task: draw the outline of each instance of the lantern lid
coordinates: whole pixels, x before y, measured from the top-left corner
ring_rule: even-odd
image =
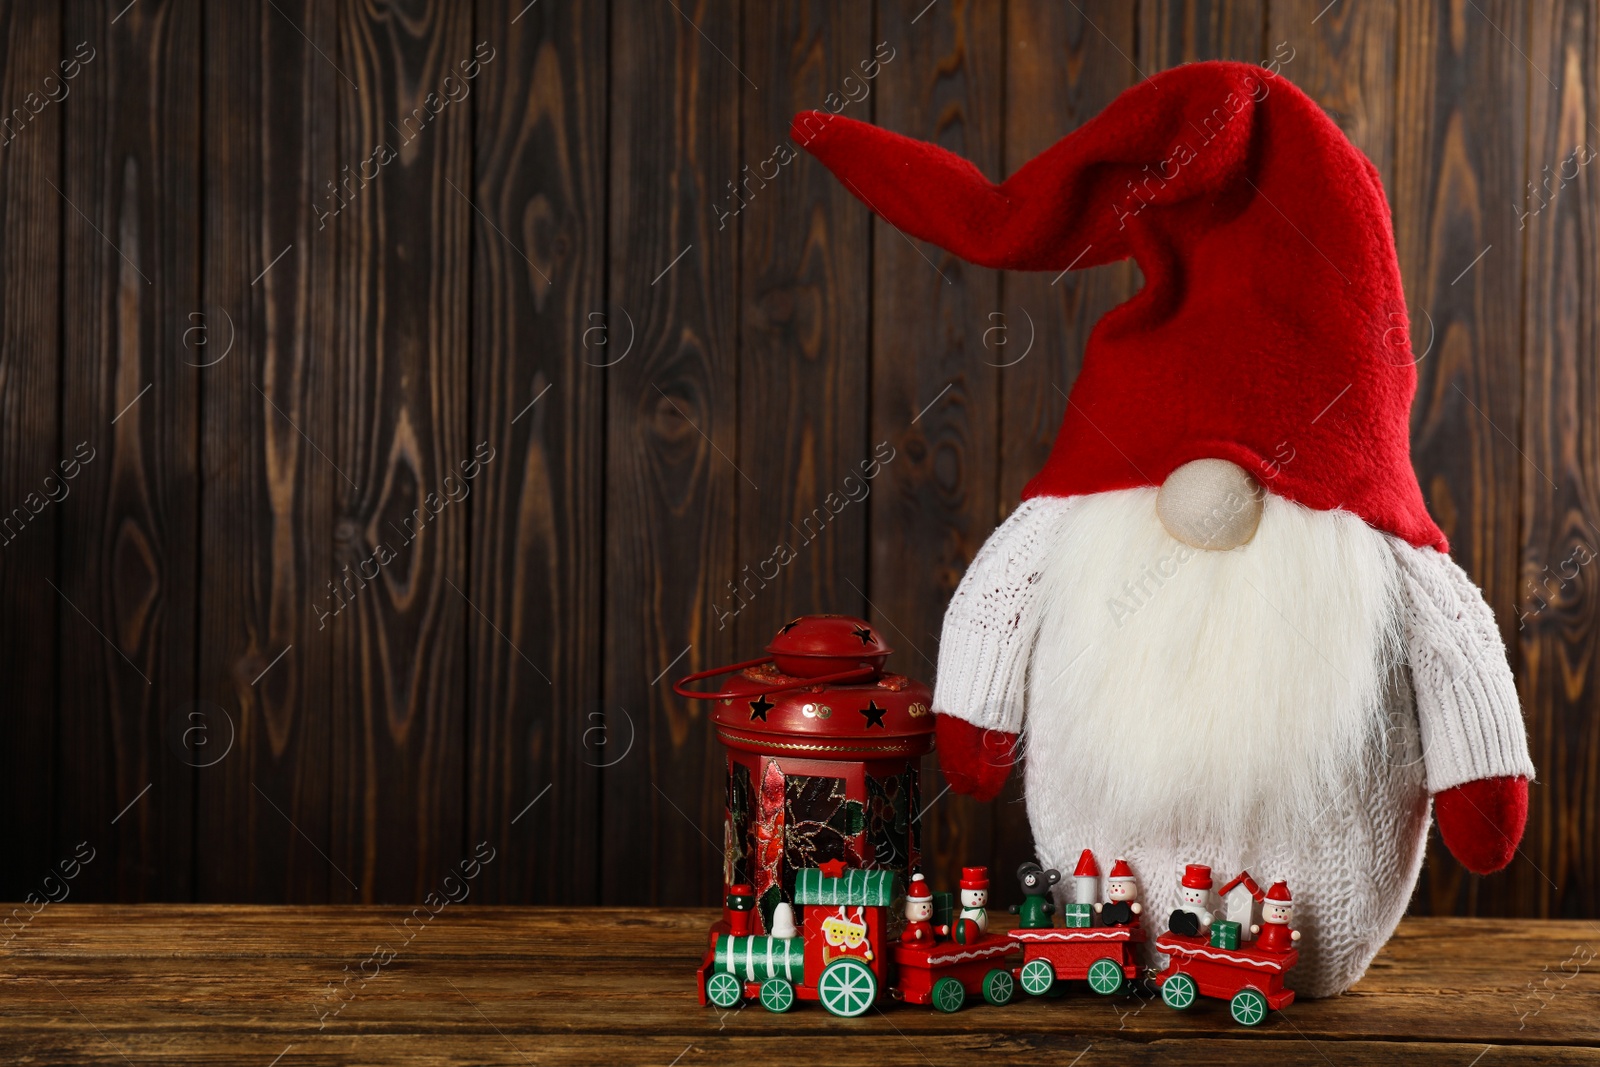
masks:
[[[880,673],[870,680],[853,683],[808,684],[805,679],[789,677],[773,662],[743,669],[730,678],[711,716],[720,740],[732,748],[778,755],[850,761],[898,756],[919,756],[933,749],[934,720],[931,711],[931,692],[926,684],[894,673]],[[781,692],[770,690],[788,682]]]
[[[794,677],[818,677],[868,666],[879,669],[893,650],[873,627],[863,619],[847,615],[820,614],[801,616],[784,625],[766,648],[782,671]]]

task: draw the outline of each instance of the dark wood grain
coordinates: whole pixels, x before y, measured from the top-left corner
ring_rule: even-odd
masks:
[[[61,460],[92,449],[65,498],[0,540],[0,666],[10,727],[0,761],[10,811],[0,896],[23,897],[83,841],[97,853],[70,888],[74,899],[205,899],[278,902],[420,900],[481,840],[498,849],[480,900],[712,902],[720,890],[721,756],[700,706],[670,693],[678,674],[756,655],[778,623],[803,611],[866,612],[898,649],[892,667],[933,682],[944,606],[974,555],[1048,453],[1090,329],[1140,283],[1131,263],[1061,277],[979,271],[883,224],[787,138],[792,113],[817,106],[947,146],[1000,179],[1145,76],[1201,58],[1268,60],[1321,104],[1380,169],[1392,206],[1420,379],[1412,447],[1426,498],[1511,643],[1539,772],[1525,848],[1506,875],[1475,879],[1434,843],[1414,911],[1583,916],[1600,913],[1600,720],[1595,711],[1600,485],[1596,359],[1597,16],[1583,3],[1192,0],[881,3],[710,0],[640,5],[350,0],[74,0],[0,7],[0,105],[14,126],[59,60],[90,47],[67,97],[0,136],[0,509],[23,507]],[[1031,848],[1017,786],[987,807],[947,795],[932,757],[924,765],[929,873],[944,881],[964,861],[1010,870]],[[858,472],[892,448],[869,486]]]
[[[62,107],[54,98],[68,99],[79,78],[63,79],[61,17],[57,4],[38,2],[0,8],[0,99],[7,110],[0,128],[0,676],[9,695],[8,737],[0,753],[0,800],[6,811],[32,814],[14,820],[6,836],[8,860],[0,866],[0,899],[44,898],[46,877],[57,876],[50,813],[55,792],[56,648],[63,603],[49,581],[60,581],[56,563],[58,507],[78,486],[71,447],[62,453],[59,429],[60,343],[60,230],[62,211],[70,211],[49,183],[59,185]]]
[[[330,289],[339,227],[352,219],[307,209],[308,204],[328,210],[326,182],[340,177],[331,102],[344,82],[319,51],[336,52],[332,10],[303,2],[257,0],[224,7],[206,20],[205,142],[211,146],[205,177],[205,297],[183,327],[182,370],[201,384],[204,459],[199,640],[200,702],[173,722],[170,737],[197,767],[197,895],[204,899],[262,901],[325,900],[335,874],[323,854],[328,848],[330,697],[333,632],[354,622],[333,602],[335,505],[345,485],[325,452],[334,447],[336,364],[329,358],[334,320]]]
[[[505,1064],[548,1063],[795,1062],[796,1055],[831,1063],[1064,1063],[1081,1054],[1114,1063],[1469,1064],[1474,1060],[1569,1064],[1600,1061],[1600,979],[1587,967],[1561,964],[1595,935],[1587,923],[1407,918],[1358,986],[1342,997],[1297,1003],[1250,1032],[1230,1022],[1223,1004],[1205,1001],[1183,1014],[1132,994],[1108,1000],[1077,989],[1060,998],[1023,998],[1004,1008],[975,1005],[953,1014],[897,1005],[852,1021],[833,1018],[814,1003],[774,1016],[753,1005],[730,1013],[698,1005],[692,984],[711,911],[610,909],[558,910],[446,906],[423,926],[400,908],[93,907],[50,906],[36,918],[1,979],[9,1008],[0,1048],[9,1062],[40,1063],[224,1063],[316,1062]]]
[[[94,450],[71,496],[61,506],[60,631],[60,842],[87,841],[97,855],[73,884],[84,895],[132,899],[187,897],[191,889],[192,769],[163,739],[166,721],[194,697],[194,673],[198,473],[198,379],[176,357],[189,313],[199,308],[199,10],[194,0],[150,0],[113,23],[111,5],[84,1],[65,5],[66,41],[87,43],[97,56],[78,78],[65,119],[64,222],[64,363],[61,440]]]
[[[1267,26],[1267,0],[1141,0],[1139,7],[1139,63],[1147,74],[1183,63],[1219,59],[1259,62],[1273,54],[1276,41],[1268,42],[1264,37]]]
[[[1518,508],[1525,466],[1515,446],[1520,423],[1522,227],[1515,207],[1525,184],[1524,146],[1503,136],[1526,111],[1526,45],[1519,5],[1485,3],[1465,11],[1421,0],[1401,6],[1395,123],[1398,134],[1391,191],[1397,245],[1409,306],[1410,336],[1420,382],[1412,416],[1412,460],[1431,510],[1449,539],[1453,556],[1482,587],[1513,653],[1516,648],[1517,606],[1514,588],[1519,554]],[[1537,874],[1522,860],[1514,870],[1489,881],[1473,878],[1453,860],[1436,835],[1430,848],[1427,882],[1415,905],[1443,915],[1460,910],[1502,912],[1510,896],[1533,890]]]
[[[352,193],[338,216],[335,349],[341,370],[333,447],[319,443],[340,472],[333,534],[335,574],[378,571],[374,579],[353,578],[333,632],[331,859],[340,871],[329,883],[334,900],[415,900],[434,890],[463,853],[466,621],[476,611],[467,596],[468,509],[460,500],[460,465],[475,458],[468,423],[468,285],[473,209],[460,192],[472,188],[470,95],[460,100],[464,64],[476,58],[470,6],[436,0],[402,10],[341,3],[337,30],[340,79],[329,102],[340,108],[336,157],[355,171],[383,143],[394,155],[367,186]],[[387,564],[378,554],[380,544],[393,550]]]
[[[629,741],[625,725],[607,721],[597,693],[602,615],[605,366],[631,342],[625,315],[611,323],[605,298],[607,23],[603,5],[534,6],[521,15],[499,3],[478,4],[477,36],[495,42],[500,54],[478,79],[475,92],[475,181],[472,385],[473,443],[488,441],[497,454],[474,481],[471,597],[476,609],[466,619],[472,701],[467,782],[469,841],[491,841],[503,857],[484,882],[488,900],[585,901],[594,899],[598,872],[600,771]],[[608,727],[617,727],[616,745],[606,745]]]
[[[739,120],[741,95],[758,89],[739,68],[739,20],[731,0],[636,7],[613,25],[608,300],[626,311],[638,330],[633,353],[608,370],[603,695],[616,739],[625,727],[636,739],[632,753],[604,771],[601,899],[679,902],[713,899],[720,893],[721,759],[706,723],[706,706],[672,695],[669,682],[677,675],[735,660],[731,630],[717,628],[713,599],[736,571],[739,481],[755,495],[764,488],[738,468],[737,311],[739,305],[738,242],[715,213],[740,168]]]
[[[1600,293],[1600,196],[1589,172],[1560,187],[1562,163],[1577,147],[1590,160],[1600,146],[1600,102],[1595,97],[1600,68],[1600,19],[1591,5],[1566,3],[1539,9],[1529,30],[1529,101],[1528,176],[1538,175],[1538,203],[1547,204],[1527,221],[1523,376],[1524,416],[1521,426],[1523,535],[1519,592],[1522,664],[1521,689],[1539,781],[1532,791],[1529,832],[1522,847],[1522,868],[1538,877],[1519,876],[1514,906],[1523,914],[1594,915],[1600,906],[1600,803],[1600,717],[1597,712],[1597,550],[1600,546],[1600,447],[1595,416],[1600,409],[1596,358]],[[1553,185],[1543,188],[1547,163]]]
[[[1003,307],[999,272],[976,268],[877,219],[873,223],[871,439],[888,442],[895,451],[870,497],[870,616],[899,648],[902,670],[932,676],[944,607],[998,516],[999,371],[979,358],[982,337]],[[923,9],[886,2],[879,5],[877,35],[897,52],[877,80],[875,122],[898,133],[939,144],[970,160],[992,179],[1001,177],[1004,57],[1001,7],[987,4],[940,4]],[[925,865],[931,879],[950,883],[962,864],[992,851],[991,814],[985,806],[953,793],[940,797],[944,784],[930,773],[923,788],[928,809],[923,818]]]
[[[718,205],[730,215],[722,239],[740,241],[739,391],[741,418],[738,456],[741,468],[761,490],[739,479],[737,567],[709,586],[719,628],[731,627],[741,650],[763,648],[783,623],[803,612],[865,613],[867,501],[875,490],[874,441],[867,438],[870,214],[832,175],[789,139],[789,120],[800,111],[821,110],[866,120],[886,67],[875,56],[870,5],[832,0],[795,0],[747,6],[745,69],[763,91],[743,94],[739,197],[724,191]],[[931,673],[901,641],[897,666],[925,677]],[[769,417],[780,404],[785,418]]]

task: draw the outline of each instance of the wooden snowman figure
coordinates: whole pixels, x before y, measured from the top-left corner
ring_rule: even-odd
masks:
[[[1107,902],[1094,904],[1100,924],[1106,926],[1125,926],[1133,924],[1143,909],[1137,899],[1138,893],[1137,880],[1125,859],[1119,857],[1115,861],[1107,881]]]
[[[902,943],[932,945],[937,939],[932,921],[934,902],[933,895],[921,873],[915,873],[907,892],[904,911],[907,923],[901,935]]]
[[[1213,885],[1210,868],[1204,865],[1187,864],[1180,885],[1180,904],[1170,915],[1169,926],[1172,933],[1190,936],[1206,936],[1214,917],[1209,909],[1209,899]]]
[[[963,867],[959,885],[961,909],[950,929],[951,935],[956,942],[966,944],[975,942],[987,933],[987,906],[989,883],[987,867]]]
[[[1268,892],[1262,908],[1262,924],[1250,926],[1252,934],[1256,935],[1256,948],[1263,951],[1282,952],[1290,951],[1301,938],[1301,931],[1289,928],[1292,917],[1292,900],[1285,881],[1274,882]]]

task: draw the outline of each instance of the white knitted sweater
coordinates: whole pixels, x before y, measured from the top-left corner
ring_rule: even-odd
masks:
[[[1491,611],[1472,582],[1447,555],[1387,538],[1397,566],[1405,663],[1392,674],[1372,744],[1350,764],[1343,787],[1297,832],[1265,836],[1248,826],[1217,840],[1176,842],[1145,833],[1113,812],[1066,802],[1059,782],[1071,759],[1030,736],[1025,771],[1029,817],[1041,863],[1067,870],[1084,847],[1104,858],[1125,856],[1139,875],[1146,914],[1160,927],[1177,902],[1177,881],[1186,863],[1209,863],[1223,879],[1248,866],[1259,878],[1287,880],[1295,896],[1295,926],[1302,931],[1301,958],[1289,984],[1302,996],[1332,995],[1353,985],[1400,921],[1420,870],[1430,818],[1429,795],[1475,779],[1534,775],[1512,673]],[[990,537],[962,580],[945,616],[933,708],[987,729],[1028,733],[1029,683],[1042,687],[1059,675],[1032,661],[1044,611],[1039,594],[1047,555],[1072,507],[1073,499],[1037,498],[1023,503]]]

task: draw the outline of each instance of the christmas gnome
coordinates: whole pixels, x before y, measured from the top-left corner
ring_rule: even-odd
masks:
[[[1024,748],[1027,808],[1041,864],[1065,868],[1079,848],[1125,857],[1146,888],[1145,914],[1169,915],[1187,862],[1266,871],[1296,887],[1301,955],[1293,985],[1303,997],[1336,994],[1355,982],[1398,923],[1419,873],[1432,809],[1447,848],[1470,870],[1486,874],[1507,865],[1522,835],[1533,768],[1501,633],[1480,592],[1449,556],[1409,461],[1408,415],[1418,380],[1387,203],[1377,170],[1310,99],[1283,78],[1246,64],[1210,62],[1177,67],[1139,84],[997,186],[953,153],[858,122],[812,112],[796,117],[792,135],[891,225],[983,267],[1057,272],[1135,258],[1145,285],[1094,326],[1051,456],[969,567],[945,615],[934,702],[940,763],[954,789],[993,798]]]

